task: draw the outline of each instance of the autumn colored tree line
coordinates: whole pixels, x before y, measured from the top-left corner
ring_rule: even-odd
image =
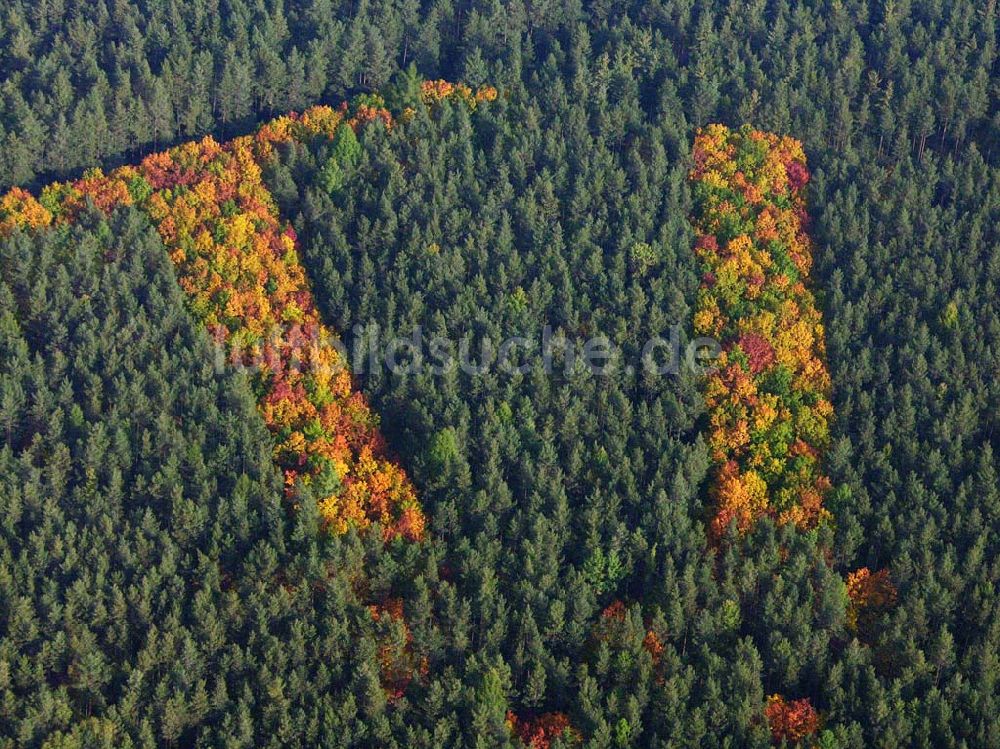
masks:
[[[801,528],[813,528],[829,515],[823,504],[832,484],[820,467],[820,459],[829,442],[829,423],[832,413],[822,320],[808,283],[812,258],[803,191],[809,176],[800,142],[748,128],[733,130],[721,125],[711,125],[698,132],[693,149],[694,167],[690,174],[694,200],[695,251],[703,273],[694,322],[696,334],[714,338],[723,346],[716,370],[706,379],[705,394],[710,420],[709,442],[715,473],[712,491],[715,507],[709,533],[717,542],[732,524],[743,533],[764,515]]]
[[[361,152],[354,132],[374,122],[390,130],[395,121],[380,96],[367,94],[338,107],[317,106],[274,119],[251,134],[220,144],[210,137],[146,157],[139,165],[121,167],[107,174],[95,168],[76,181],[45,186],[38,199],[16,187],[0,198],[0,236],[19,228],[40,228],[70,223],[88,203],[107,213],[120,206],[134,206],[148,214],[166,246],[191,309],[224,353],[228,363],[248,372],[262,417],[274,438],[274,459],[283,472],[288,498],[293,504],[300,489],[312,490],[325,527],[334,534],[378,524],[385,539],[422,540],[427,523],[409,478],[388,453],[377,418],[354,383],[334,333],[321,322],[297,249],[297,238],[291,225],[282,219],[262,177],[262,167],[275,157],[275,144],[326,137],[335,145],[328,169],[334,175]],[[370,607],[379,642],[380,678],[388,700],[398,699],[414,676],[426,672],[427,664],[413,656],[401,600],[393,599]],[[420,101],[428,106],[453,98],[471,107],[496,98],[496,90],[426,80],[421,84]]]
[[[386,535],[420,539],[424,523],[413,489],[400,467],[387,458],[375,417],[352,384],[349,371],[334,346],[332,334],[320,321],[302,267],[298,262],[294,230],[279,220],[274,202],[261,180],[261,166],[276,141],[332,133],[347,120],[344,111],[316,107],[300,116],[283,117],[261,128],[256,135],[219,144],[210,137],[147,157],[139,165],[120,168],[107,175],[96,169],[74,182],[46,186],[37,202],[23,193],[15,194],[3,207],[25,207],[20,216],[8,213],[3,222],[38,226],[72,221],[88,201],[104,211],[133,204],[146,212],[156,226],[177,268],[179,282],[189,297],[190,308],[226,351],[231,364],[248,366],[262,416],[275,437],[274,458],[283,470],[290,497],[300,483],[315,490],[322,516],[332,531],[343,531],[352,522],[361,528],[378,521]]]
[[[39,228],[71,222],[88,202],[106,213],[120,206],[135,206],[149,215],[169,252],[192,311],[226,353],[228,361],[249,371],[260,411],[275,440],[274,457],[283,472],[290,499],[304,486],[314,492],[325,527],[337,533],[378,523],[385,538],[422,539],[426,522],[412,485],[402,468],[389,456],[374,413],[354,385],[334,334],[320,320],[298,252],[294,229],[279,217],[276,205],[261,177],[261,167],[274,157],[274,144],[322,137],[357,143],[353,132],[372,122],[391,129],[394,119],[380,98],[369,94],[339,108],[318,106],[265,123],[255,134],[220,144],[210,137],[148,156],[138,165],[118,168],[108,174],[94,168],[78,180],[46,186],[38,199],[16,187],[0,198],[0,235],[18,228]],[[431,104],[452,97],[473,105],[496,98],[496,90],[486,86],[477,91],[441,82],[423,82],[422,101]]]
[[[825,362],[824,327],[808,278],[813,260],[804,192],[809,176],[801,142],[745,127],[735,130],[715,123],[699,131],[693,145],[694,168],[690,172],[694,203],[695,252],[700,265],[701,281],[694,320],[695,333],[716,339],[722,348],[715,369],[707,376],[704,387],[710,425],[708,439],[714,470],[709,491],[715,507],[709,525],[710,541],[720,543],[731,526],[745,534],[763,516],[808,531],[831,517],[824,503],[833,486],[821,467],[823,455],[830,442],[831,382]],[[864,642],[871,642],[878,618],[895,603],[896,593],[887,569],[874,573],[863,567],[847,576],[847,627]],[[808,698],[788,700],[778,693],[770,696],[763,712],[775,743],[798,743],[818,730],[822,720]]]

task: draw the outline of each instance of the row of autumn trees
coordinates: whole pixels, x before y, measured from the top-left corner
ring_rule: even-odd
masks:
[[[320,528],[338,534],[364,532],[373,521],[384,529],[374,539],[421,541],[425,522],[410,484],[397,465],[381,458],[385,445],[333,339],[317,317],[296,251],[294,230],[280,224],[272,199],[260,179],[260,166],[273,160],[276,143],[329,141],[332,155],[322,164],[321,181],[329,191],[336,189],[361,156],[355,132],[372,121],[389,131],[395,120],[378,97],[364,97],[336,111],[321,106],[269,122],[252,137],[241,137],[221,146],[209,138],[146,157],[138,167],[120,167],[106,176],[97,168],[72,183],[55,183],[44,188],[39,199],[16,187],[0,198],[0,234],[14,237],[14,252],[43,253],[25,263],[43,268],[69,261],[65,247],[82,241],[84,279],[72,282],[79,290],[99,262],[129,261],[131,269],[155,265],[144,252],[128,259],[119,245],[111,246],[112,231],[96,212],[122,217],[122,209],[137,208],[155,226],[192,314],[205,326],[208,338],[201,347],[218,374],[230,369],[247,373],[263,422],[272,434],[274,460],[284,473],[285,495],[295,501],[290,516],[296,519],[302,499],[313,503]],[[401,599],[375,595],[383,601],[367,606],[377,672],[375,687],[389,703],[400,700],[414,677],[427,678],[428,658],[416,655]],[[54,724],[31,714],[12,724],[23,742],[50,735],[45,746],[153,740],[147,719],[138,734],[129,731],[112,708],[109,716]],[[453,100],[470,110],[496,98],[496,90],[435,81],[420,83],[410,75],[404,95],[413,94],[400,116],[407,122],[421,109]],[[189,704],[183,698],[158,709],[159,737],[172,744],[209,712],[205,681],[199,681]],[[88,713],[94,701],[107,706],[104,691],[127,664],[110,664],[95,651],[82,653],[84,690],[63,696],[63,709],[73,715],[72,699],[85,695]],[[561,712],[526,720],[507,712],[506,731],[531,746],[546,746],[561,735],[579,738]],[[42,633],[33,623],[30,601],[21,619],[8,621],[18,638],[5,641],[41,655],[48,647],[36,648]],[[8,448],[25,445],[24,433],[32,429],[16,411],[31,405],[23,390],[8,411]],[[18,287],[12,275],[15,308],[10,318],[16,335],[26,304],[36,289]],[[349,575],[354,599],[370,598],[370,573],[361,567]],[[293,570],[272,567],[262,583],[288,591]],[[115,220],[114,227],[136,242],[136,221]],[[4,718],[13,720],[20,701],[8,690]],[[236,571],[220,571],[229,590]],[[96,472],[88,466],[84,472],[95,490]],[[79,222],[86,229],[71,235],[67,228]],[[108,311],[115,320],[118,305],[111,303]],[[35,243],[19,241],[31,235]]]
[[[360,153],[354,130],[376,119],[391,128],[392,117],[379,100],[364,98],[349,108],[317,107],[269,122],[255,133],[219,146],[211,137],[146,157],[137,167],[123,166],[106,175],[96,168],[77,181],[46,186],[38,200],[18,187],[0,198],[0,231],[70,222],[89,203],[108,213],[119,206],[135,206],[149,214],[177,268],[179,284],[189,296],[191,308],[220,348],[219,360],[248,370],[264,421],[275,437],[275,460],[282,468],[290,497],[305,483],[320,500],[320,514],[331,529],[342,534],[350,524],[362,529],[379,522],[386,538],[398,536],[417,541],[423,536],[425,521],[412,487],[399,466],[385,457],[386,447],[364,397],[353,388],[351,372],[332,334],[319,319],[297,252],[295,232],[279,219],[273,200],[261,180],[261,164],[273,157],[274,143],[325,137],[333,142],[334,154],[326,166],[326,174],[356,162]],[[426,105],[454,95],[473,107],[477,101],[495,98],[495,89],[483,89],[474,94],[464,86],[430,82],[422,99]]]
[[[693,181],[695,250],[701,265],[702,279],[694,321],[694,332],[718,342],[722,349],[705,386],[711,431],[708,440],[715,466],[712,491],[717,507],[710,531],[718,541],[733,523],[743,532],[765,514],[807,530],[830,516],[823,506],[824,495],[831,489],[829,478],[822,473],[821,460],[830,442],[828,421],[833,417],[823,324],[808,282],[813,253],[804,226],[807,217],[804,192],[809,176],[800,142],[745,128],[737,132],[714,124],[698,134],[693,146]]]
[[[215,349],[208,361],[247,373],[264,423],[272,434],[274,460],[284,475],[285,493],[296,515],[303,494],[315,503],[322,530],[339,534],[366,531],[374,521],[383,529],[375,538],[422,541],[425,521],[409,481],[398,465],[384,458],[386,447],[362,394],[354,390],[350,370],[335,339],[318,318],[297,254],[295,232],[281,223],[271,197],[261,180],[261,165],[273,160],[275,143],[329,141],[332,153],[322,167],[321,181],[328,191],[337,189],[361,155],[355,132],[373,121],[388,130],[395,120],[379,96],[365,96],[336,110],[321,106],[270,121],[252,135],[219,145],[210,137],[146,157],[138,167],[121,167],[106,175],[99,169],[89,170],[81,180],[45,186],[39,199],[16,187],[0,198],[0,238],[25,231],[45,237],[43,249],[53,228],[56,248],[70,239],[66,225],[92,222],[94,209],[107,214],[132,206],[146,214],[158,232],[194,316],[202,322]],[[399,700],[415,676],[427,677],[428,657],[416,658],[401,598],[390,598],[368,606],[377,644],[378,682],[388,701]],[[421,109],[453,100],[472,111],[481,103],[495,100],[498,92],[487,85],[476,90],[442,81],[419,82],[411,75],[406,80],[412,98],[400,114],[405,123]],[[531,746],[548,746],[550,740],[569,730],[565,715],[556,712],[526,721],[508,713],[507,730]],[[100,718],[75,724],[68,734],[56,733],[57,741],[120,741],[122,726]],[[185,716],[164,710],[161,736],[172,742],[185,728]],[[117,260],[121,251],[102,246],[103,253],[91,259]],[[362,570],[355,594],[368,595],[367,571]],[[98,245],[110,234],[107,223],[98,224]],[[287,572],[276,569],[269,583],[282,585]],[[8,449],[15,420],[17,413],[8,413]]]
[[[804,193],[809,177],[800,141],[751,129],[747,124],[738,131],[712,124],[696,135],[692,150],[692,172],[694,248],[702,273],[693,325],[694,331],[719,347],[704,385],[710,428],[708,439],[713,468],[708,491],[714,505],[708,532],[713,543],[724,543],[728,532],[747,533],[763,516],[806,532],[832,518],[823,502],[833,486],[822,470],[834,414],[830,398],[831,384],[825,361],[825,334],[809,278],[813,258]],[[857,634],[860,621],[868,638],[896,598],[887,569],[873,575],[864,568],[849,574],[846,583],[848,628]],[[775,743],[797,743],[816,735],[821,719],[808,698],[787,701],[777,693],[769,698],[764,714]]]

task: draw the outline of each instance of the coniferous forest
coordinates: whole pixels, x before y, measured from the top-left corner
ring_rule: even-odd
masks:
[[[995,1],[847,0],[737,2],[202,0],[3,0],[0,16],[0,746],[57,749],[100,747],[805,747],[1000,747],[1000,72]]]

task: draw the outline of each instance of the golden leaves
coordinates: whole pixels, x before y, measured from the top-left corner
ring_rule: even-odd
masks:
[[[829,441],[830,381],[824,361],[823,329],[814,298],[804,282],[811,265],[811,246],[801,224],[804,213],[802,189],[809,177],[799,142],[746,128],[735,132],[721,125],[711,125],[698,132],[693,149],[694,169],[690,172],[696,207],[692,220],[696,234],[695,251],[703,274],[693,321],[696,334],[719,337],[723,350],[717,371],[705,378],[704,393],[709,412],[709,446],[715,467],[712,491],[716,509],[709,533],[717,542],[732,522],[743,533],[765,515],[804,529],[815,527],[830,515],[821,505],[830,485],[817,469],[821,453]]]

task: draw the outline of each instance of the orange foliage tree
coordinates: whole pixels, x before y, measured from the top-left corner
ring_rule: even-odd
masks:
[[[846,584],[849,603],[847,611],[847,622],[849,629],[865,640],[871,639],[875,633],[878,619],[895,605],[897,597],[897,591],[890,578],[889,570],[885,569],[872,573],[866,566],[848,574]]]
[[[0,237],[5,235],[16,229],[29,228],[42,228],[49,225],[53,219],[51,213],[46,209],[28,192],[20,188],[11,188],[0,200]]]
[[[496,100],[498,93],[496,87],[484,85],[475,90],[465,84],[451,82],[443,80],[434,80],[421,83],[421,99],[425,105],[430,105],[449,98],[456,99],[463,102],[471,109],[475,109],[478,104]]]
[[[787,701],[780,694],[775,694],[768,698],[764,713],[775,745],[779,745],[783,742],[790,744],[796,744],[816,733],[820,725],[820,721],[818,713],[807,698]]]
[[[582,742],[581,734],[571,724],[567,716],[560,712],[552,712],[540,715],[532,719],[520,719],[512,712],[507,712],[507,723],[511,731],[530,749],[549,749],[554,739],[561,737],[573,746]]]
[[[706,377],[705,396],[709,414],[709,445],[715,473],[711,491],[716,511],[710,523],[711,538],[717,542],[733,522],[744,533],[763,515],[804,529],[813,528],[829,516],[822,502],[832,486],[818,464],[829,442],[829,422],[833,412],[821,317],[807,282],[812,261],[811,244],[805,229],[804,187],[809,177],[800,142],[747,128],[736,130],[713,124],[698,133],[693,148],[694,168],[690,173],[695,207],[692,222],[696,237],[694,245],[702,276],[694,319],[695,334],[717,339],[722,349],[715,371]]]

